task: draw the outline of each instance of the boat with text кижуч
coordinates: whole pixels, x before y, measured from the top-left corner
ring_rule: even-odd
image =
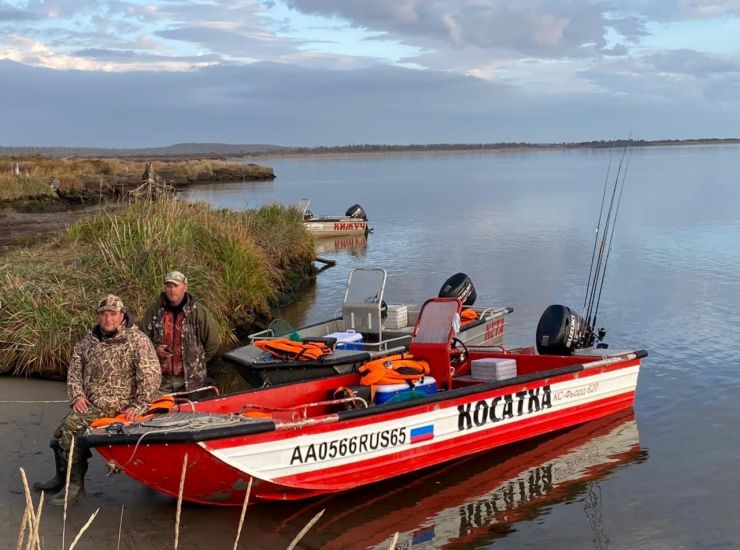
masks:
[[[366,214],[363,208],[358,204],[352,205],[346,212],[344,216],[332,216],[314,215],[308,208],[310,202],[309,199],[301,199],[297,208],[302,212],[304,226],[308,231],[316,237],[332,237],[348,235],[352,235],[367,236],[370,231]]]

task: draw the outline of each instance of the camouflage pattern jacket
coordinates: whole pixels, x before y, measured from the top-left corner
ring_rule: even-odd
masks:
[[[182,361],[186,390],[190,391],[202,387],[206,376],[206,364],[217,354],[220,344],[218,326],[209,310],[204,306],[196,301],[192,294],[186,293],[184,300],[183,311],[185,317],[182,326],[181,342],[182,346]],[[159,299],[148,308],[143,318],[139,323],[140,328],[151,340],[155,347],[164,343],[164,330],[163,321],[166,299],[166,295],[162,292]]]
[[[71,404],[80,397],[84,397],[107,414],[118,413],[131,407],[139,414],[145,411],[152,401],[160,385],[161,377],[159,362],[152,345],[148,338],[132,322],[127,312],[123,326],[113,335],[104,337],[98,325],[79,343],[75,346],[68,370],[68,393]]]

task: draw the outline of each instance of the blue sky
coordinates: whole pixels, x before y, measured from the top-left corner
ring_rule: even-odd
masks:
[[[379,143],[497,142],[504,141],[557,142],[634,137],[642,139],[740,137],[740,0],[619,0],[583,1],[549,0],[274,0],[143,1],[135,0],[0,0],[0,103],[4,119],[0,127],[0,145],[51,145],[136,147],[188,142],[264,143],[303,146]]]

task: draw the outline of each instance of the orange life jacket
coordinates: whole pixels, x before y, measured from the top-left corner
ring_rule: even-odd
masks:
[[[464,326],[478,319],[479,317],[476,311],[472,309],[463,309],[460,315],[461,321],[461,325]]]
[[[389,384],[410,383],[420,381],[425,375],[429,375],[430,371],[429,365],[426,361],[414,359],[412,355],[406,354],[399,354],[385,357],[366,363],[359,367],[358,371],[361,375],[361,385]]]
[[[114,423],[119,423],[126,424],[143,422],[157,414],[167,412],[175,405],[175,400],[173,396],[169,395],[164,395],[154,400],[144,414],[135,416],[134,420],[130,421],[125,418],[124,414],[120,414],[114,417],[104,417],[94,420],[91,424],[92,428],[104,427]]]
[[[320,342],[298,342],[284,338],[276,339],[264,339],[254,341],[254,345],[263,350],[270,353],[274,357],[285,360],[296,360],[300,361],[315,360],[319,359],[328,354],[332,353],[331,348]]]

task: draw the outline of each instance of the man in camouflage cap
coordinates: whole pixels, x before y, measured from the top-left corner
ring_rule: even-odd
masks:
[[[218,326],[209,310],[199,302],[188,291],[188,281],[185,275],[179,271],[171,271],[163,277],[164,290],[158,299],[148,308],[140,322],[140,329],[151,338],[161,365],[162,375],[161,393],[166,393],[196,390],[204,385],[207,371],[206,364],[217,354],[220,344]]]
[[[64,504],[64,489],[69,452],[73,438],[98,418],[115,416],[121,414],[129,421],[146,411],[155,396],[160,383],[159,363],[151,342],[133,323],[120,298],[111,294],[101,299],[97,306],[98,323],[88,335],[75,346],[68,368],[68,394],[72,410],[62,421],[55,431],[51,446],[54,452],[56,465],[56,475],[48,481],[34,483],[34,489],[59,492],[51,498],[51,504]],[[87,469],[87,460],[91,455],[88,449],[75,446],[71,460],[68,502],[72,502],[84,496],[84,476]]]

